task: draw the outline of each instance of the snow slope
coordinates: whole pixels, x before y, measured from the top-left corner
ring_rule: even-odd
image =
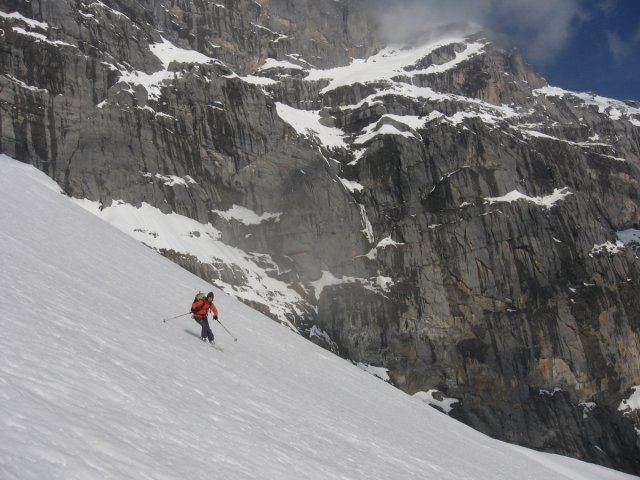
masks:
[[[542,454],[495,441],[455,421],[333,355],[219,292],[216,299],[223,323],[240,339],[236,344],[217,324],[213,327],[224,353],[199,342],[196,323],[185,317],[163,324],[161,319],[185,312],[196,290],[208,291],[210,286],[71,202],[41,172],[0,155],[0,321],[0,476],[3,480],[56,478],[73,479],[414,479],[626,479],[628,475],[557,456]]]

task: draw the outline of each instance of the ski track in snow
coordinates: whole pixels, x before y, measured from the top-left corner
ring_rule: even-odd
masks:
[[[215,351],[198,339],[198,326],[186,316],[164,324],[161,319],[187,312],[195,292],[211,290],[211,286],[71,202],[50,179],[34,168],[0,155],[0,253],[0,308],[2,323],[0,342],[0,479],[23,480],[50,478],[99,479],[389,479],[542,480],[555,479],[610,480],[636,477],[563,457],[539,453],[496,441],[442,414],[311,343],[217,290],[215,299],[222,323],[240,339],[236,343],[213,321],[212,328],[225,353]]]

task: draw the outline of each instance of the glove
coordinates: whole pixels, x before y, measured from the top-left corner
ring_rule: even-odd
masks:
[[[213,318],[214,320],[218,320],[218,316],[216,315],[214,315]]]

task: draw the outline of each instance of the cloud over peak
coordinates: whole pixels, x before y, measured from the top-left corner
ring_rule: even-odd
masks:
[[[617,32],[607,32],[607,42],[612,55],[617,61],[621,61],[634,52],[640,47],[640,24],[633,34],[626,40]]]
[[[528,60],[538,63],[550,62],[561,52],[571,38],[576,28],[586,17],[582,0],[376,0],[380,13],[384,33],[390,41],[404,42],[427,30],[435,30],[451,24],[476,24],[490,29],[505,37],[510,44],[520,49]]]

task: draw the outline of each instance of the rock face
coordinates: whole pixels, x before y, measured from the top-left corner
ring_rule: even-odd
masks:
[[[459,401],[450,414],[482,431],[508,441],[640,473],[640,448],[631,415],[617,408],[640,381],[640,270],[635,248],[640,240],[640,105],[550,88],[518,55],[485,33],[457,28],[403,47],[386,46],[377,29],[375,14],[364,1],[127,1],[35,0],[29,3],[0,0],[0,152],[39,166],[87,208],[206,279],[352,361],[386,368],[393,384],[411,394],[433,390]]]

